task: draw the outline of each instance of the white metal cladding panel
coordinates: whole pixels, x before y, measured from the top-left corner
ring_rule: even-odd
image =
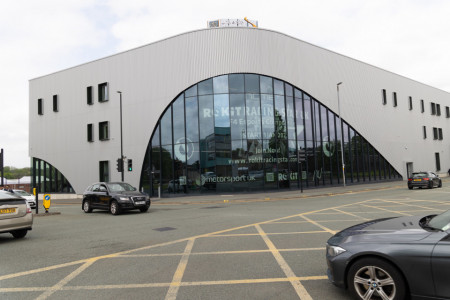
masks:
[[[193,84],[214,76],[231,73],[256,73],[282,79],[305,91],[337,113],[337,97],[336,84],[342,81],[340,88],[341,109],[343,118],[367,139],[402,173],[405,160],[415,161],[415,167],[434,170],[434,152],[440,151],[444,142],[446,146],[441,159],[442,170],[448,165],[448,140],[437,142],[432,140],[432,127],[442,127],[445,133],[449,131],[448,121],[445,117],[445,106],[450,104],[449,94],[405,78],[273,31],[241,28],[223,28],[196,31],[184,34],[30,81],[30,156],[41,158],[56,166],[69,180],[79,194],[91,182],[98,180],[98,161],[110,160],[111,180],[119,180],[120,174],[115,171],[115,159],[120,156],[119,97],[116,90],[122,91],[123,109],[124,154],[133,160],[134,171],[125,173],[125,178],[134,185],[138,185],[142,163],[150,136],[159,117],[168,104],[181,92]],[[110,141],[98,142],[98,123],[102,121],[110,121]],[[98,103],[97,85],[103,82],[109,82],[109,102]],[[430,116],[429,101],[441,104],[441,117]],[[54,113],[51,109],[51,96],[58,93],[60,101],[60,112]],[[94,143],[87,143],[86,138],[87,123],[94,123]],[[94,105],[86,105],[86,86],[92,86],[94,91]],[[37,98],[44,98],[44,116],[37,116]],[[381,105],[381,89],[387,90],[387,105]],[[413,96],[415,110],[409,111],[407,105],[408,96]],[[392,107],[392,91],[397,92],[398,107]],[[428,140],[422,140],[422,125],[428,128]],[[426,113],[420,114],[420,99],[425,99]]]

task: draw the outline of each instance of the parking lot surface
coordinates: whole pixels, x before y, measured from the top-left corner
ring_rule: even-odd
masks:
[[[347,292],[339,289],[329,283],[326,276],[325,243],[329,237],[343,228],[369,220],[383,217],[438,213],[450,209],[450,187],[446,187],[446,181],[441,189],[408,191],[405,183],[397,182],[377,186],[373,185],[306,193],[302,195],[292,193],[264,195],[245,195],[239,198],[235,196],[195,199],[156,200],[151,208],[155,211],[175,206],[192,206],[212,214],[221,214],[227,209],[237,208],[232,214],[247,212],[248,216],[257,214],[256,207],[267,205],[276,217],[213,231],[165,241],[152,243],[152,236],[146,237],[148,245],[91,257],[4,274],[0,273],[0,299],[119,299],[123,298],[138,299],[349,299]],[[159,232],[169,232],[175,228],[169,226],[157,228]],[[115,218],[104,213],[97,217]],[[131,214],[120,217],[133,218],[138,216]],[[78,206],[80,217],[86,216]],[[51,222],[50,217],[38,222]],[[67,206],[60,206],[61,211]],[[62,211],[61,218],[66,214]]]

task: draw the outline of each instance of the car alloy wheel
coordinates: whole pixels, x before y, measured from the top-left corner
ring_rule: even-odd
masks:
[[[92,207],[91,209],[90,202],[87,200],[83,202],[83,210],[85,213],[89,213],[92,212]]]
[[[367,300],[372,299],[382,299],[391,300],[404,299],[405,293],[405,285],[401,274],[397,270],[396,268],[383,260],[376,258],[364,258],[352,265],[349,271],[349,290],[359,299],[363,299]]]
[[[111,214],[116,215],[120,214],[120,208],[117,202],[118,201],[112,201],[110,205],[110,210]]]

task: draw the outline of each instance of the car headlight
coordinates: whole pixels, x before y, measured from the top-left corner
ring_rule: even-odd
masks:
[[[327,247],[327,252],[329,256],[334,257],[340,255],[342,253],[346,252],[346,250],[340,247],[336,246],[332,246],[327,244],[326,249]]]
[[[129,197],[119,197],[119,200],[124,201],[129,201],[130,200]]]

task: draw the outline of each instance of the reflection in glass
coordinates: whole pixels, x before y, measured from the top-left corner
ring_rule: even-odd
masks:
[[[214,94],[219,94],[228,93],[228,75],[224,75],[222,76],[214,77],[213,80],[213,86]]]
[[[199,140],[199,121],[198,108],[197,97],[194,97],[190,98],[186,98],[185,102],[186,110],[186,135],[190,141],[194,142],[198,142]]]
[[[172,124],[171,107],[169,107],[162,118],[161,123],[161,144],[163,145],[167,145],[172,144]]]
[[[244,94],[230,94],[230,114],[231,130],[231,134],[232,140],[242,139],[246,138],[246,128],[245,105],[245,101]]]
[[[336,115],[318,101],[292,85],[274,78],[252,74],[229,74],[206,80],[192,86],[177,98],[162,116],[152,137],[143,163],[141,175],[141,187],[154,197],[161,190],[162,194],[213,193],[307,187],[335,184],[342,184],[342,163],[340,159],[340,142],[344,147],[347,182],[358,182],[402,178],[385,158],[347,123],[343,119],[342,128]],[[61,177],[54,168],[48,166],[33,163],[33,168],[40,171],[33,176]],[[54,184],[50,181],[36,182],[43,188],[54,189],[62,179]]]
[[[185,137],[185,123],[184,114],[185,116],[184,107],[184,98],[182,94],[173,104],[172,109],[173,107],[173,125],[174,143],[180,143]]]

